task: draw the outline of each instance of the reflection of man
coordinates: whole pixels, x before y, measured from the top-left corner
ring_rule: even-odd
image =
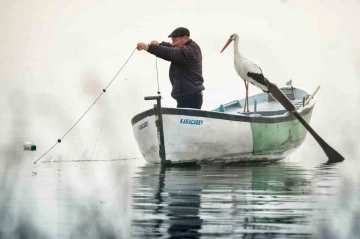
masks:
[[[145,50],[158,57],[171,62],[169,72],[169,76],[172,86],[171,96],[177,101],[177,108],[192,108],[201,109],[203,98],[202,91],[205,89],[203,84],[204,80],[202,74],[202,55],[201,50],[197,43],[190,38],[190,33],[187,28],[179,27],[174,30],[168,37],[171,37],[173,43],[152,41],[148,44],[141,42],[137,44],[137,50]]]
[[[200,238],[203,221],[199,214],[201,206],[201,194],[204,184],[197,182],[198,168],[193,167],[175,168],[155,167],[152,165],[147,165],[141,168],[140,177],[135,177],[134,183],[135,191],[133,200],[135,204],[133,206],[135,218],[139,218],[132,221],[135,227],[132,231],[144,238],[164,237],[169,238]]]

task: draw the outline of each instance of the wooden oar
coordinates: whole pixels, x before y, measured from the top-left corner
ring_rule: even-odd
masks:
[[[345,158],[340,154],[323,140],[312,128],[300,115],[297,111],[295,107],[285,95],[275,84],[268,81],[267,83],[269,93],[271,93],[273,97],[281,103],[286,110],[287,110],[297,118],[308,131],[312,135],[322,148],[328,158],[328,162],[331,163],[342,162]]]
[[[315,90],[308,98],[304,103],[304,106],[306,106],[315,95],[319,89],[320,87],[319,85]]]

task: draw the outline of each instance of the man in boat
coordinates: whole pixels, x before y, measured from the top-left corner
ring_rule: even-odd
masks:
[[[183,27],[177,27],[168,37],[172,38],[172,43],[166,42],[159,42],[155,40],[148,44],[143,42],[137,43],[137,50],[144,50],[158,57],[171,62],[169,72],[169,76],[172,86],[171,96],[177,101],[177,108],[192,108],[201,109],[203,101],[203,91],[205,88],[203,84],[204,80],[202,74],[202,55],[201,50],[197,43],[190,38],[190,33],[188,29]]]

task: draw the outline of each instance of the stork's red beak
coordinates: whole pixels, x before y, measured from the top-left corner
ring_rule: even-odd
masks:
[[[229,39],[224,46],[220,53],[222,53],[231,42],[232,40],[230,37]]]

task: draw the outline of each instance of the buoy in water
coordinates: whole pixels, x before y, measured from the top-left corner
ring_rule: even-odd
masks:
[[[33,144],[33,142],[25,142],[23,146],[24,146],[24,150],[36,151],[36,146],[37,145]]]

